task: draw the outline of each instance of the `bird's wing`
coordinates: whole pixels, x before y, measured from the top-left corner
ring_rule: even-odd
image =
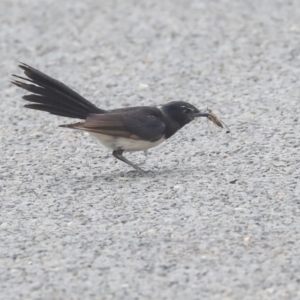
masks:
[[[165,124],[163,120],[163,116],[159,109],[147,107],[139,107],[139,108],[127,110],[128,109],[112,111],[102,114],[90,114],[85,122],[68,125],[62,125],[62,127],[66,127],[78,129],[90,132],[105,134],[120,137],[124,137],[139,140],[155,141],[164,136],[165,128]]]

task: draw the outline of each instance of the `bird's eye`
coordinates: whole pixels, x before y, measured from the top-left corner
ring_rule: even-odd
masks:
[[[184,113],[187,114],[191,113],[192,111],[192,109],[188,108],[185,107],[183,110]]]

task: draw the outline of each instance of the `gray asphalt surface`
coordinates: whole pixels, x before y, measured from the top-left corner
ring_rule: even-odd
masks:
[[[300,111],[300,3],[294,0],[145,1],[122,0],[114,1],[65,1],[1,0],[0,5],[1,22],[0,39],[0,136],[1,140],[0,177],[0,299],[300,299],[300,161],[299,157],[300,137],[299,115]],[[102,108],[116,108],[131,105],[155,105],[174,100],[185,100],[201,108],[211,107],[232,130],[231,136],[218,132],[211,133],[206,121],[202,119],[190,124],[165,143],[149,151],[127,154],[128,158],[151,173],[141,176],[111,156],[110,152],[86,134],[56,127],[72,120],[24,109],[21,97],[24,93],[8,83],[10,73],[22,74],[17,67],[18,60],[31,65],[62,81]]]

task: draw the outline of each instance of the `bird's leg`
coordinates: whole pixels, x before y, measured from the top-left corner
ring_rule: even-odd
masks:
[[[139,172],[143,174],[147,173],[146,172],[131,162],[123,156],[122,155],[124,151],[125,150],[119,149],[118,150],[114,150],[112,153],[113,156],[118,159],[124,162],[132,167]]]

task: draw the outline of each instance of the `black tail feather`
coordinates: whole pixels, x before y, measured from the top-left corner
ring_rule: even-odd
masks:
[[[102,113],[105,111],[98,108],[87,100],[71,89],[62,83],[25,64],[18,65],[23,69],[25,74],[29,78],[24,78],[16,75],[12,75],[17,79],[12,80],[12,83],[34,94],[23,96],[24,100],[40,104],[30,104],[24,106],[27,108],[46,111],[52,114],[73,118],[85,119],[90,113]],[[19,81],[20,78],[23,81]],[[30,84],[24,82],[30,82]]]
[[[23,107],[25,107],[31,109],[43,111],[45,111],[55,115],[66,117],[83,119],[82,114],[76,114],[75,112],[71,112],[60,108],[59,109],[51,106],[40,104],[28,104]]]

